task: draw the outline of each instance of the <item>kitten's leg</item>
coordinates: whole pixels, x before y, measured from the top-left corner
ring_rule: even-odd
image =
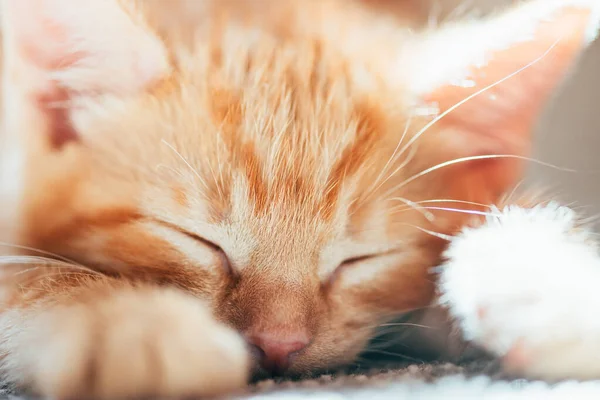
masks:
[[[235,332],[215,321],[205,306],[197,299],[175,290],[136,286],[123,282],[101,277],[64,274],[38,278],[34,285],[24,286],[10,308],[0,313],[0,343],[2,375],[12,384],[52,398],[66,399],[91,398],[106,399],[138,397],[164,398],[169,397],[214,395],[233,390],[245,384],[249,370],[248,358],[243,341]]]
[[[591,233],[579,226],[575,213],[568,208],[552,204],[525,209],[514,206],[491,212],[497,215],[488,217],[480,227],[466,230],[452,241],[447,252],[448,261],[441,267],[441,300],[459,322],[467,337],[502,358],[507,369],[533,378],[556,379],[577,379],[600,378],[600,258]]]

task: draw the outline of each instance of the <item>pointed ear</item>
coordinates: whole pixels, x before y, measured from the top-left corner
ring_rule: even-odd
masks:
[[[530,146],[530,135],[542,109],[551,95],[569,72],[584,49],[597,37],[600,20],[600,2],[596,0],[523,0],[503,13],[493,15],[483,20],[455,22],[434,31],[415,36],[402,59],[408,70],[405,83],[417,104],[434,105],[440,119],[435,130],[444,134],[439,137],[445,148],[456,151],[456,156],[474,156],[480,154],[526,154]]]
[[[115,0],[87,0],[83,1],[61,0],[2,0],[3,52],[4,96],[12,99],[5,113],[10,120],[8,124],[14,132],[47,132],[51,145],[56,146],[78,137],[70,125],[72,100],[92,95],[130,95],[142,90],[168,74],[170,67],[166,50],[162,42],[145,24],[141,13],[133,8],[133,2],[123,2]]]
[[[401,58],[404,82],[417,113],[422,106],[427,106],[422,110],[434,110],[418,140],[420,151],[427,155],[420,160],[427,160],[428,165],[447,165],[439,172],[448,197],[483,203],[493,203],[522,179],[526,164],[520,156],[529,156],[532,143],[531,135],[544,107],[584,50],[597,36],[600,23],[600,0],[530,0],[516,2],[512,8],[482,20],[457,22],[442,27],[433,31],[414,35]]]
[[[111,0],[89,0],[78,2],[67,0],[2,0],[5,34],[5,43],[9,58],[18,58],[28,73],[38,73],[37,79],[47,80],[46,84],[55,83],[61,87],[78,92],[93,91],[97,92],[110,91],[127,92],[136,90],[157,79],[168,71],[169,65],[165,49],[162,43],[145,25],[141,15],[128,3]]]

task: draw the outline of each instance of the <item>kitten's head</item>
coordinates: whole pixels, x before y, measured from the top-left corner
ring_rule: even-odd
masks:
[[[132,3],[100,0],[74,4],[67,0],[5,1],[5,127],[20,156],[5,160],[22,173],[20,234],[22,243],[64,256],[110,274],[184,288],[209,302],[217,318],[238,329],[254,347],[268,369],[302,372],[353,362],[379,324],[398,314],[429,305],[434,291],[432,270],[445,244],[442,234],[450,234],[469,221],[471,210],[483,211],[519,179],[520,159],[493,155],[527,155],[532,127],[544,101],[590,38],[588,29],[595,1],[535,1],[485,21],[453,24],[416,34],[355,4],[344,2],[282,2],[259,24],[237,12],[224,19],[221,8],[194,9],[196,29],[192,41],[189,26],[160,25]],[[251,5],[243,15],[252,17]]]

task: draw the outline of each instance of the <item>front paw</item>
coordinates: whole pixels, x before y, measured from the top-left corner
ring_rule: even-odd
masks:
[[[61,307],[39,315],[29,327],[20,348],[26,350],[17,356],[24,367],[22,373],[29,378],[26,384],[39,394],[61,399],[97,398],[104,399],[152,397],[211,396],[235,390],[246,383],[249,370],[249,360],[243,341],[235,332],[216,322],[202,303],[195,299],[174,291],[135,290],[131,289],[87,305]]]
[[[441,268],[441,301],[459,322],[467,338],[503,358],[506,369],[529,377],[548,379],[577,379],[600,378],[600,286],[600,259],[590,233],[578,225],[575,213],[567,208],[551,204],[528,209],[513,207],[491,211],[496,215],[488,217],[483,225],[474,229],[467,229],[453,240],[446,254],[448,260]]]

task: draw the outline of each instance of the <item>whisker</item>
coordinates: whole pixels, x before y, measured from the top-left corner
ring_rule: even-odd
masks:
[[[221,149],[224,147],[223,136],[219,134],[219,139],[217,145],[220,149],[219,148],[216,154],[217,158],[217,164],[219,167],[219,180],[218,191],[222,197],[221,188],[225,186],[225,182],[223,174],[223,164],[221,161],[221,153],[222,153]],[[230,119],[230,115],[232,111],[230,108],[227,112],[227,116],[221,124],[218,131],[222,133],[225,122]]]
[[[404,130],[399,141],[392,154],[375,180],[373,186],[376,187],[379,182],[387,171],[388,167],[392,163],[410,128],[412,120],[412,112],[407,119]]]
[[[53,279],[60,276],[62,277],[67,276],[72,277],[76,276],[85,277],[89,278],[91,275],[81,272],[65,271],[65,272],[46,274],[41,275],[20,281],[14,284],[18,284],[19,288],[24,289],[31,290],[31,288],[27,288],[27,285],[31,285],[37,282],[42,281],[46,279]]]
[[[391,346],[402,345],[406,338],[410,335],[411,331],[397,327],[392,327],[389,329],[383,330],[380,332],[378,331],[376,336],[372,338],[369,343],[369,348],[382,348]]]
[[[378,326],[383,327],[414,327],[430,329],[437,329],[439,328],[420,324],[412,323],[406,323],[402,322],[400,323],[391,323],[381,324]]]
[[[156,165],[155,169],[157,172],[157,173],[164,169],[169,171],[180,177],[184,176],[183,175],[180,170],[174,168],[170,166],[168,166],[164,164],[159,164],[157,165]]]
[[[164,139],[161,139],[162,143],[164,144],[172,150],[184,163],[198,179],[200,183],[204,186],[208,192],[209,188],[205,181],[201,176],[197,170],[190,164],[176,148]]]
[[[369,190],[367,195],[361,200],[361,204],[365,203],[368,199],[382,187],[389,179],[389,177],[393,176],[408,165],[414,158],[416,154],[416,148],[411,148],[410,152],[407,156],[390,175],[390,176],[381,182],[374,188]]]
[[[35,267],[30,268],[23,270],[21,270],[13,274],[13,276],[23,275],[30,272],[37,271],[38,271],[43,268],[47,267],[51,267],[51,265],[45,264],[47,265],[38,265]],[[60,269],[62,268],[72,270],[77,270],[81,272],[89,273],[94,274],[94,272],[94,271],[84,269],[80,269],[74,266],[66,265],[52,265],[56,269]],[[27,264],[18,264],[21,265],[29,265]],[[99,274],[100,273],[95,273],[95,274]]]
[[[383,349],[383,350],[400,347],[409,348],[407,341],[411,333],[407,331],[390,331],[386,335],[382,335],[382,337],[377,337],[371,340],[366,348],[367,349],[379,350]]]
[[[55,253],[27,246],[8,243],[6,242],[0,242],[0,246],[18,249],[25,250],[55,258],[71,264],[77,265],[81,267],[88,268],[83,265],[73,260]]]
[[[500,216],[499,214],[475,210],[469,210],[453,208],[439,207],[423,207],[424,209],[429,210],[449,211],[450,212],[462,213],[474,215],[489,216],[496,217]]]
[[[416,202],[419,204],[440,203],[456,203],[461,204],[478,206],[483,207],[489,208],[492,207],[488,204],[481,203],[477,202],[461,200],[451,199],[430,199],[432,200],[427,200]]]
[[[19,271],[12,275],[13,277],[25,274],[29,272],[38,271],[40,268],[40,266],[35,266],[37,267],[30,268],[23,270]]]
[[[221,155],[225,154],[223,150],[219,150],[216,155],[218,170],[218,182],[216,186],[217,191],[220,197],[224,196],[223,192],[225,187],[224,168],[225,163],[222,162]],[[219,136],[218,146],[222,149],[226,146],[223,140],[222,136]],[[216,181],[215,173],[211,163],[208,163],[209,167],[211,171],[213,178]]]
[[[94,275],[89,274],[85,272],[78,271],[74,271],[64,270],[66,271],[58,272],[46,273],[30,278],[31,279],[42,279],[48,277],[62,276],[69,275],[76,275],[89,277]],[[15,274],[11,276],[14,277],[20,276],[20,274]]]
[[[441,239],[447,241],[451,241],[453,240],[453,236],[430,230],[429,230],[425,228],[410,224],[406,223],[402,223],[402,225],[406,225],[407,226],[412,227],[430,235]]]
[[[533,66],[545,58],[556,46],[560,42],[560,38],[552,44],[544,53],[529,63],[510,74],[468,96],[443,112],[427,124],[415,134],[397,154],[396,158],[400,157],[410,148],[412,148],[414,143],[425,133],[444,118],[457,109],[466,103],[519,74]],[[382,185],[398,173],[400,169],[398,168],[381,183]]]
[[[404,187],[422,177],[440,169],[465,162],[481,160],[496,159],[513,159],[531,162],[543,166],[566,172],[578,172],[575,170],[561,167],[528,157],[511,154],[486,154],[488,155],[483,155],[464,157],[451,160],[441,163],[426,169],[410,177],[402,182],[387,193],[388,197],[391,193],[390,192],[396,191]]]
[[[513,197],[516,193],[520,187],[521,187],[525,180],[523,179],[521,179],[513,188],[510,193],[506,196],[505,197],[505,202],[510,203],[508,202],[512,201]]]
[[[600,218],[600,214],[596,214],[586,218],[580,219],[578,222],[583,225],[589,225],[593,224],[599,220]]]
[[[434,214],[428,211],[427,211],[426,207],[423,207],[417,203],[411,201],[405,198],[399,197],[394,198],[394,200],[396,200],[400,201],[409,206],[407,210],[409,209],[413,209],[419,212],[430,222],[435,220],[435,218]]]
[[[397,155],[401,156],[406,149],[416,142],[415,141],[427,131],[445,117],[466,103],[495,87],[503,83],[533,66],[545,58],[556,46],[561,41],[558,39],[540,56],[529,63],[501,79],[481,89],[463,99],[442,113],[423,127],[420,131],[415,134]]]
[[[481,203],[468,201],[449,199],[433,199],[429,200],[426,200],[414,202],[417,205],[441,203],[449,203],[462,204],[482,207],[486,208],[490,208],[490,205]],[[398,206],[390,209],[390,212],[407,210],[411,208],[404,207]],[[397,200],[402,201],[403,198],[390,198],[391,201]]]
[[[404,354],[390,351],[375,349],[371,350],[367,348],[363,354],[368,354],[370,353],[379,354],[406,359],[415,362],[422,362],[422,360],[412,357],[408,356]]]
[[[82,271],[93,274],[102,275],[101,273],[90,268],[80,265],[67,263],[59,260],[42,258],[43,257],[25,256],[2,256],[0,259],[0,265],[7,265],[16,267],[36,264],[36,267],[20,271],[16,274],[21,274],[42,268],[65,268]]]
[[[23,264],[42,263],[46,263],[50,265],[73,265],[64,261],[40,256],[14,255],[7,255],[5,256],[0,256],[0,264]]]

